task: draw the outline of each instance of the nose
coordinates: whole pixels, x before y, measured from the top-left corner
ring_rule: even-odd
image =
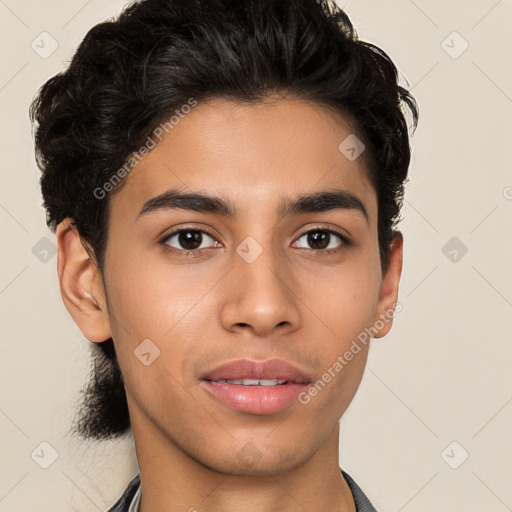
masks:
[[[288,262],[277,255],[270,249],[265,249],[254,261],[249,262],[235,253],[232,270],[223,282],[221,320],[224,328],[231,332],[237,332],[250,331],[254,336],[263,337],[269,335],[275,329],[279,329],[281,334],[295,330],[299,327],[300,313],[298,307],[299,300],[296,294],[298,285]]]

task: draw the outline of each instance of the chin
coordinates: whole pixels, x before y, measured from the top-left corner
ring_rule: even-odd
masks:
[[[259,448],[249,441],[238,450],[227,455],[222,459],[219,458],[219,451],[215,450],[211,455],[213,457],[194,457],[198,462],[207,468],[218,473],[231,476],[262,476],[277,475],[289,472],[303,465],[311,456],[292,449],[288,453],[282,449],[277,450],[275,447],[268,447],[267,449]]]

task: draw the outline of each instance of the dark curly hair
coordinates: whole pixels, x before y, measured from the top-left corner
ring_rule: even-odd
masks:
[[[268,95],[277,94],[305,99],[340,112],[355,128],[355,133],[365,143],[364,161],[378,199],[378,234],[381,268],[384,273],[389,265],[390,245],[401,208],[410,159],[409,133],[405,115],[407,106],[415,130],[418,118],[418,107],[412,95],[399,84],[397,69],[387,54],[377,46],[360,40],[347,15],[331,0],[143,0],[130,4],[117,16],[91,28],[77,49],[67,69],[49,79],[39,90],[30,107],[30,118],[35,127],[36,163],[42,172],[41,185],[48,225],[53,231],[64,218],[71,217],[101,271],[107,235],[108,195],[104,201],[94,191],[102,187],[152,135],[154,129],[193,97],[198,102],[216,97],[251,103],[263,102]],[[82,402],[74,421],[74,433],[86,439],[104,440],[130,433],[130,421],[123,381],[112,338],[100,344],[92,343],[92,368],[89,382],[82,390]]]

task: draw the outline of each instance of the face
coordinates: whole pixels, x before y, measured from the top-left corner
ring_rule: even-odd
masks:
[[[278,473],[302,465],[337,432],[338,422],[357,390],[366,363],[368,344],[360,344],[360,351],[338,371],[332,369],[362,332],[372,326],[395,302],[401,261],[401,247],[395,248],[388,275],[381,275],[377,230],[377,200],[362,157],[350,160],[337,147],[354,131],[342,116],[323,107],[297,99],[275,99],[264,104],[242,106],[223,98],[197,104],[130,173],[122,187],[111,195],[103,279],[108,307],[106,314],[124,378],[134,435],[174,448],[215,470],[233,474]],[[219,201],[195,201],[196,210],[189,209],[185,200],[170,196],[169,192],[213,196]],[[213,381],[242,378],[244,370],[249,377],[265,378],[255,386]],[[327,192],[334,194],[319,201],[297,202],[299,197]],[[221,365],[242,359],[249,363],[214,372]],[[278,359],[278,365],[264,369],[260,363]],[[314,393],[306,393],[319,380],[325,383]],[[391,326],[389,321],[375,337],[383,336]],[[279,361],[293,366],[291,374]],[[287,380],[287,384],[272,382],[272,378]],[[331,379],[324,377],[331,368]]]

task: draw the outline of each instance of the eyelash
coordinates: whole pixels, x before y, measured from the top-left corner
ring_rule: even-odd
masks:
[[[204,233],[214,239],[216,239],[214,235],[206,229],[200,228],[185,227],[175,231],[167,235],[159,242],[164,251],[186,257],[198,253],[204,249],[196,249],[192,251],[188,251],[184,249],[177,249],[165,243],[174,236],[182,232],[197,232]],[[335,249],[309,249],[316,253],[320,256],[333,255],[338,253],[345,248],[350,246],[351,244],[350,240],[341,232],[335,229],[318,226],[301,233],[296,240],[297,240],[310,233],[319,231],[335,235],[340,238],[342,242],[341,246]]]

